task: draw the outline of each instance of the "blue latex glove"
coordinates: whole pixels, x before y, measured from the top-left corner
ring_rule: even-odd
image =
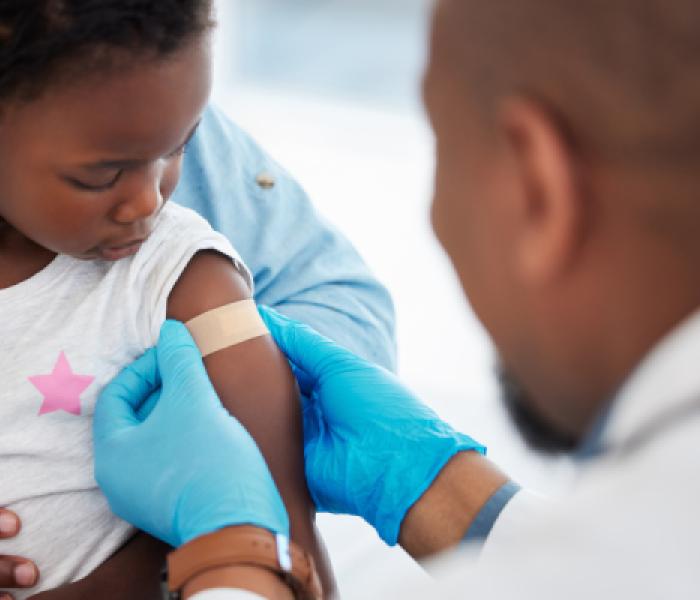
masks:
[[[320,511],[361,516],[376,529],[382,539],[392,545],[397,542],[400,526],[408,510],[425,492],[448,461],[459,451],[472,450],[485,454],[485,448],[467,436],[457,432],[420,401],[389,372],[358,357],[304,325],[291,320],[268,308],[261,307],[260,312],[276,341],[291,363],[306,399],[303,411],[306,477],[313,500]]]
[[[205,371],[200,353],[186,328],[180,323],[168,320],[162,328],[158,345],[120,373],[103,391],[97,403],[94,416],[95,477],[115,514],[172,545],[177,546],[199,536],[230,525],[251,524],[289,536],[288,516],[268,468],[256,444],[241,424],[224,409]]]

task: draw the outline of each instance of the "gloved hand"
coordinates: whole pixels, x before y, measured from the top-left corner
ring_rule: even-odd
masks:
[[[180,323],[168,321],[162,327],[158,345],[120,373],[103,391],[97,403],[94,416],[95,477],[106,496],[114,513],[143,530],[175,546],[226,526],[241,524],[251,524],[289,536],[288,515],[268,468],[256,444],[241,424],[224,409],[205,371],[200,353],[186,328]]]
[[[408,510],[423,494],[449,460],[459,451],[472,450],[485,454],[485,448],[467,436],[455,431],[422,403],[389,372],[358,357],[304,325],[293,321],[266,307],[261,307],[260,312],[277,343],[291,362],[303,393],[307,399],[303,408],[305,460],[307,482],[318,511],[358,515],[372,525],[384,541],[391,545],[397,542],[400,526]]]

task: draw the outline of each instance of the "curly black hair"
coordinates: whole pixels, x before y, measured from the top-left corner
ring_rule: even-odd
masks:
[[[181,48],[188,40],[212,27],[212,0],[0,0],[0,102],[12,99],[31,100],[41,95],[49,86],[68,74],[74,77],[113,66],[118,60],[138,58],[152,59],[166,56]]]

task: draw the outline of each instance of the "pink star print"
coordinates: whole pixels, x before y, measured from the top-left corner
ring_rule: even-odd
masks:
[[[76,415],[81,415],[81,406],[80,395],[94,380],[94,376],[78,375],[73,372],[64,352],[61,352],[52,372],[47,375],[41,375],[29,376],[29,380],[45,397],[38,413],[40,415],[61,410]]]

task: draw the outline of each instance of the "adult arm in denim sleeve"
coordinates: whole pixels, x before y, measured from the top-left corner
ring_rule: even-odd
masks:
[[[218,230],[230,239],[254,274],[257,302],[271,306],[293,318],[303,321],[361,356],[391,369],[395,368],[394,314],[392,302],[387,291],[371,274],[351,244],[336,230],[321,218],[300,186],[249,137],[215,108],[208,107],[196,134],[188,145],[180,183],[175,193],[174,200],[199,212]],[[255,181],[260,173],[269,173],[274,179],[274,186],[266,190]]]

